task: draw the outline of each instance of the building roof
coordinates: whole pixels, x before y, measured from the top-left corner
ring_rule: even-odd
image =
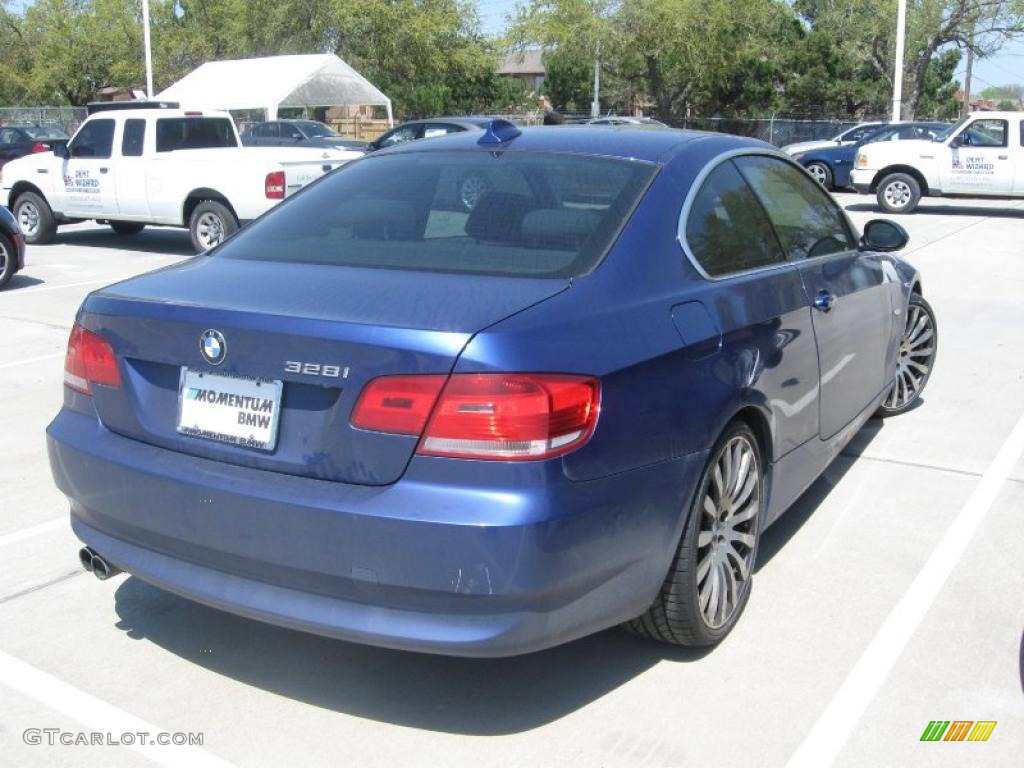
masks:
[[[524,50],[511,50],[506,53],[496,72],[501,75],[545,75],[545,68],[543,62],[543,51],[539,49],[528,49]]]

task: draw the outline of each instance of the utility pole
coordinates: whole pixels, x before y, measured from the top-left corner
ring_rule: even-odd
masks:
[[[974,42],[973,29],[969,37],[964,87],[964,96],[961,109],[961,118],[970,112],[970,103],[972,84],[972,77],[974,56],[973,45]]]
[[[594,68],[594,95],[591,107],[591,117],[595,118],[600,116],[600,98],[599,94],[600,84],[600,41],[597,41],[596,46]]]
[[[146,74],[146,90],[147,98],[153,100],[153,83],[150,29],[149,6],[148,0],[142,0],[142,4],[144,31],[145,64]]]
[[[895,67],[893,84],[892,121],[896,122],[900,120],[902,115],[902,101],[903,69],[905,54],[906,0],[899,0],[898,8]]]

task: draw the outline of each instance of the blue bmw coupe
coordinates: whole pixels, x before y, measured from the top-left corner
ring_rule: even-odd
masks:
[[[512,655],[542,649],[616,625],[667,643],[711,646],[731,631],[748,601],[760,534],[810,485],[872,414],[896,414],[917,405],[936,357],[936,323],[915,270],[894,254],[908,239],[900,226],[876,219],[860,235],[828,194],[797,164],[765,143],[724,135],[621,127],[518,128],[496,120],[484,130],[374,153],[322,178],[206,255],[93,292],[82,305],[66,352],[64,406],[47,430],[55,484],[68,496],[83,565],[102,579],[123,570],[168,591],[247,617],[315,633],[388,647],[467,656]],[[458,192],[465,177],[486,180],[470,211]]]

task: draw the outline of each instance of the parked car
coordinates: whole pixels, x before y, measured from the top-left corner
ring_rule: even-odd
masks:
[[[0,125],[0,167],[11,160],[31,154],[51,151],[56,146],[66,144],[69,137],[59,128],[46,126],[20,125]]]
[[[649,117],[607,115],[599,117],[593,118],[585,122],[592,125],[646,125],[668,127],[665,123]]]
[[[317,121],[307,120],[278,120],[253,124],[240,135],[243,146],[295,146],[337,148],[353,150],[365,150],[369,142],[355,139],[346,138],[329,126]]]
[[[427,119],[409,121],[399,125],[385,133],[369,144],[368,151],[374,151],[416,140],[434,138],[467,131],[481,131],[489,124],[490,118],[482,117],[439,117]]]
[[[25,244],[17,222],[9,211],[0,206],[0,288],[4,287],[18,271],[24,268]]]
[[[921,139],[929,140],[949,127],[949,123],[933,122],[907,122],[896,124],[890,124],[869,133],[857,142],[850,144],[800,152],[793,155],[794,159],[803,165],[813,177],[827,189],[851,187],[851,173],[857,153],[866,145],[875,143]]]
[[[966,196],[1024,198],[1024,112],[980,112],[971,114],[930,141],[917,141],[896,147],[872,145],[862,147],[856,157],[852,180],[854,188],[862,194],[875,194],[880,208],[891,213],[910,213],[916,208],[922,196]]]
[[[794,143],[784,146],[782,150],[791,155],[801,152],[852,144],[860,141],[868,134],[886,125],[885,121],[870,121],[858,124],[841,132],[832,138],[825,140],[814,140]]]
[[[287,627],[388,647],[469,656],[514,655],[551,646],[618,624],[667,643],[706,647],[728,635],[748,601],[760,534],[817,478],[872,414],[896,415],[917,405],[935,359],[936,325],[916,270],[893,252],[907,245],[906,231],[885,219],[868,222],[861,236],[831,197],[786,155],[759,141],[721,134],[578,126],[524,129],[497,119],[482,129],[374,153],[311,185],[207,255],[92,292],[79,310],[66,357],[64,405],[46,432],[55,483],[68,498],[83,565],[102,579],[120,570],[207,605]],[[456,213],[439,204],[446,186],[468,173],[487,174],[493,184],[471,211]]]
[[[40,245],[51,241],[62,222],[85,219],[108,223],[117,234],[137,234],[148,224],[188,227],[197,252],[214,247],[243,225],[317,177],[363,154],[346,150],[298,147],[269,150],[242,147],[229,112],[183,110],[153,103],[152,108],[120,108],[92,112],[67,145],[11,161],[2,169],[0,200],[14,212],[27,242]]]

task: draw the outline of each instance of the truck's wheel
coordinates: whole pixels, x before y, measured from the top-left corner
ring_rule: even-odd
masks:
[[[13,213],[25,238],[26,243],[39,245],[51,242],[57,230],[57,223],[52,211],[45,199],[33,192],[23,192],[15,201]]]
[[[193,245],[197,252],[205,252],[218,245],[239,229],[239,224],[233,213],[222,203],[207,200],[197,205],[191,214],[189,226]]]
[[[912,176],[902,173],[895,173],[884,177],[877,187],[877,200],[880,207],[890,213],[910,213],[916,208],[921,196],[921,190],[918,181]]]
[[[140,233],[146,227],[143,223],[119,221],[111,221],[109,223],[113,231],[119,235],[134,235]]]

